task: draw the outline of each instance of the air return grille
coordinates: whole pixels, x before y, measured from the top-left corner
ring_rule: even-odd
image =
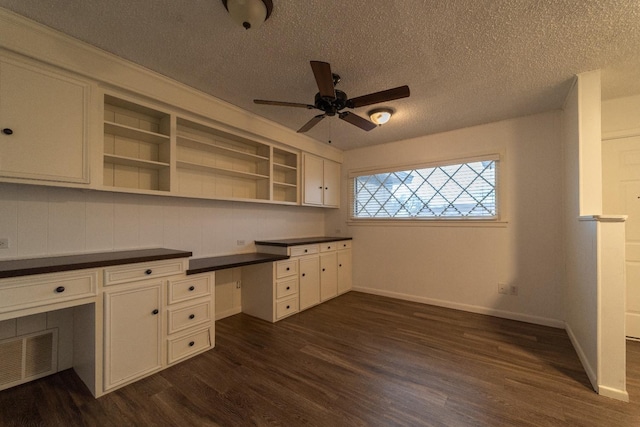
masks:
[[[57,328],[0,341],[0,390],[30,381],[56,372],[57,368]]]

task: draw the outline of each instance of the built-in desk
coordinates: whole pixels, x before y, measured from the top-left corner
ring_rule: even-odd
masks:
[[[288,259],[288,255],[282,255],[266,253],[246,253],[233,255],[191,259],[189,262],[189,268],[186,275],[188,275],[239,267],[263,263],[270,263]]]

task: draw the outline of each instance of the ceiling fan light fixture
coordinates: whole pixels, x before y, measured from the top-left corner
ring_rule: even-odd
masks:
[[[221,0],[234,21],[241,25],[247,30],[252,28],[255,29],[260,27],[269,17],[273,9],[273,4],[272,0]]]
[[[371,121],[377,125],[382,125],[388,122],[393,114],[393,110],[389,108],[378,108],[370,111],[368,113]]]

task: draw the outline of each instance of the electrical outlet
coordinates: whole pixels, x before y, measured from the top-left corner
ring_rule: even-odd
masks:
[[[505,294],[505,295],[509,294],[509,286],[505,284],[501,283],[499,283],[498,286],[498,293],[501,294]]]
[[[237,240],[237,246],[244,246],[245,244],[245,240]]]
[[[0,249],[8,249],[9,247],[9,239],[7,238],[0,238]]]
[[[518,294],[518,287],[515,285],[510,285],[509,290],[509,294],[512,295],[517,296]]]

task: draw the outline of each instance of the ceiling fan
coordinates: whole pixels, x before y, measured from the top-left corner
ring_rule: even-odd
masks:
[[[255,99],[254,103],[258,104],[304,108],[320,110],[324,113],[315,116],[300,128],[297,132],[301,133],[306,132],[312,128],[327,116],[333,116],[337,114],[339,118],[366,131],[374,129],[377,125],[349,111],[340,111],[347,107],[351,109],[406,97],[410,95],[409,87],[406,85],[349,99],[345,92],[334,88],[340,81],[340,76],[331,72],[331,68],[329,63],[318,61],[310,61],[311,66],[319,91],[315,96],[314,104],[307,104]]]

